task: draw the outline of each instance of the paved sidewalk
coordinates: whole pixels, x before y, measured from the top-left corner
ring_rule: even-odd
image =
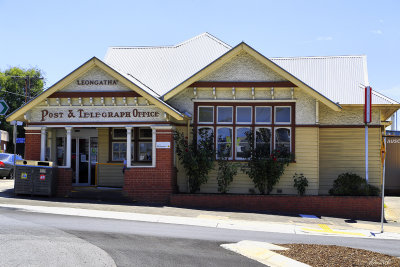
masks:
[[[275,232],[306,234],[317,234],[362,237],[372,237],[371,231],[376,237],[400,239],[400,223],[393,221],[384,224],[385,235],[380,235],[380,223],[376,222],[362,221],[353,221],[340,218],[325,217],[317,218],[304,218],[300,216],[290,216],[269,214],[223,211],[205,210],[170,207],[168,206],[144,206],[126,203],[122,204],[114,203],[104,203],[100,201],[94,201],[59,198],[35,197],[15,197],[12,189],[13,181],[7,180],[0,180],[0,207],[11,207],[38,212],[95,217],[122,219],[194,225],[235,229]]]

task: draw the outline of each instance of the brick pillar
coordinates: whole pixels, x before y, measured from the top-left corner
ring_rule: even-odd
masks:
[[[61,197],[66,197],[71,192],[72,188],[72,180],[73,172],[71,168],[58,168],[57,173],[57,181],[56,196]]]
[[[170,195],[175,192],[177,183],[176,179],[176,170],[173,164],[173,142],[173,130],[167,128],[165,129],[157,129],[156,138],[153,142],[170,142],[171,146],[169,149],[161,149],[163,148],[156,149],[156,167],[138,168],[131,168],[126,170],[124,176],[124,185],[123,189],[126,195],[134,201],[158,204],[169,204]]]
[[[26,129],[25,134],[25,152],[24,159],[31,160],[40,160],[41,144],[41,133],[40,129],[36,130],[32,130],[24,128]]]

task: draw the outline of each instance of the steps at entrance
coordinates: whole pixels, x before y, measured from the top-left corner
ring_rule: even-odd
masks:
[[[132,203],[132,200],[129,199],[123,195],[123,192],[121,188],[114,188],[94,187],[74,187],[69,195],[70,198],[79,199],[85,199],[92,200],[109,202],[126,203]]]

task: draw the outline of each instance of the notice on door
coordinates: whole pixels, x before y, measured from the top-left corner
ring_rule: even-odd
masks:
[[[161,149],[170,149],[171,145],[170,142],[156,142],[156,148]]]

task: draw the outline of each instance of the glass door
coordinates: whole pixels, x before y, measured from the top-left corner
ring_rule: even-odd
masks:
[[[96,183],[96,165],[98,161],[97,159],[98,155],[98,138],[96,137],[91,137],[90,140],[90,170],[89,168],[90,183],[91,185],[95,185]]]
[[[73,184],[78,185],[90,185],[89,173],[90,169],[89,168],[89,138],[72,138],[72,144],[71,163],[74,175],[73,176]]]

